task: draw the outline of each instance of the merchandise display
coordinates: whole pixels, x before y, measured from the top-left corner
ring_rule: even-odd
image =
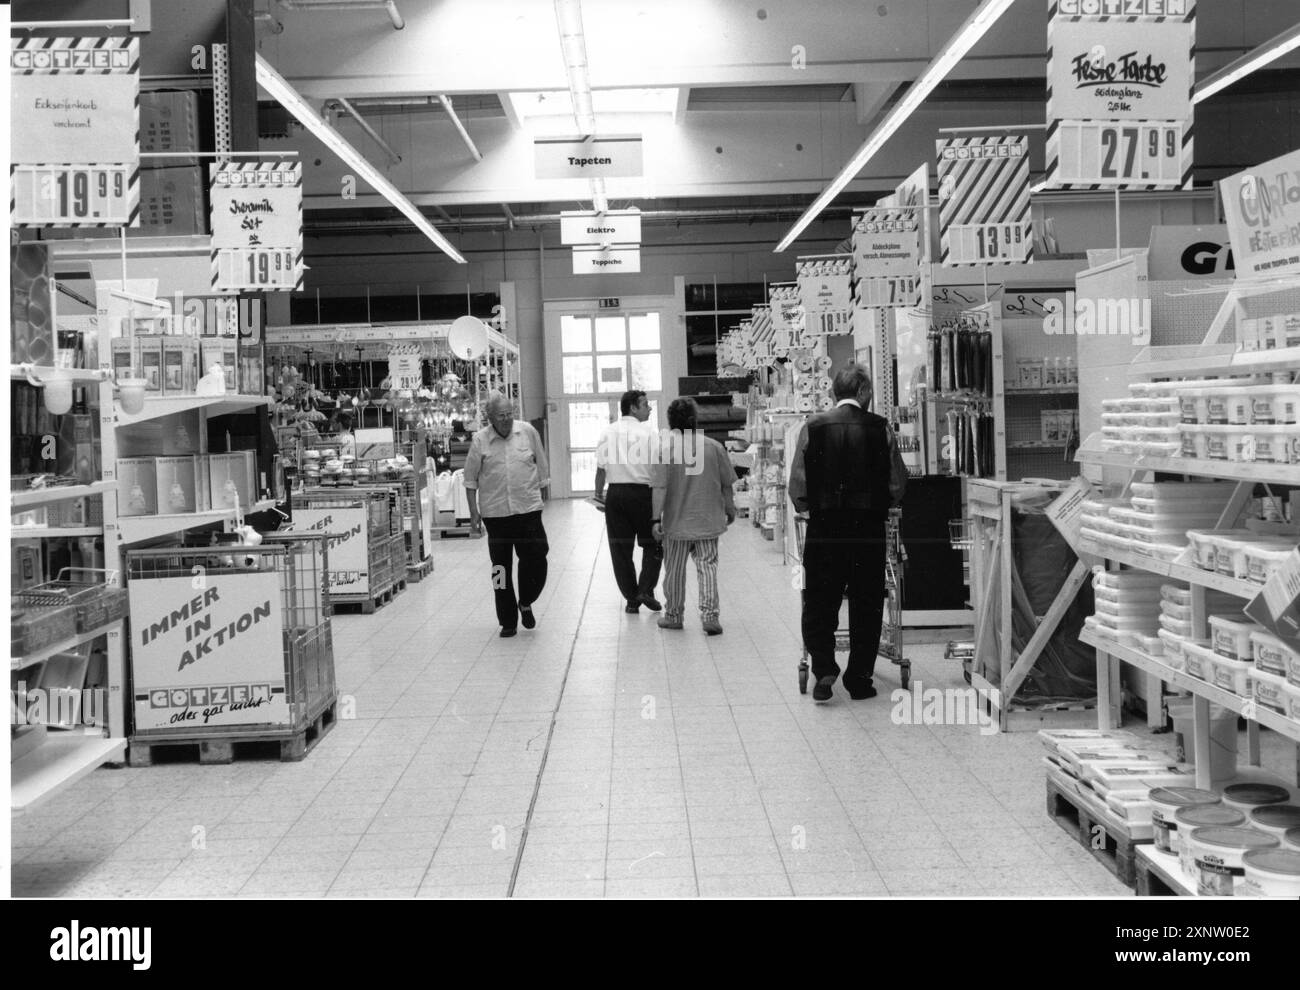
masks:
[[[1293,11],[1239,0],[929,0],[924,4],[631,5],[610,0],[504,4],[237,0],[13,2],[11,17],[10,324],[11,893],[18,898],[1107,898],[1164,896],[1300,900],[1300,381],[1300,160],[1288,114],[1300,96]],[[648,592],[623,576],[635,542]]]

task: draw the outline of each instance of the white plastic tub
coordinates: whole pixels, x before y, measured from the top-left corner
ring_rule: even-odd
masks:
[[[1136,497],[1156,499],[1162,502],[1186,501],[1204,504],[1210,503],[1225,504],[1235,490],[1235,484],[1231,482],[1214,481],[1174,482],[1165,481],[1161,482],[1134,482],[1130,487],[1131,494]]]
[[[1155,658],[1163,658],[1164,650],[1164,643],[1158,636],[1138,631],[1121,631],[1120,638],[1121,644],[1132,648]]]
[[[1251,686],[1249,676],[1253,669],[1252,662],[1234,660],[1215,654],[1212,661],[1213,677],[1212,683],[1217,687],[1231,692],[1246,699],[1251,696]]]
[[[1276,849],[1252,850],[1243,856],[1243,876],[1241,884],[1235,890],[1235,896],[1300,899],[1300,852],[1281,848]]]
[[[1248,530],[1235,530],[1231,531],[1221,531],[1210,538],[1214,548],[1214,571],[1235,577],[1244,577],[1244,554],[1238,559],[1237,550],[1244,549],[1244,545],[1259,541],[1259,536]],[[1239,562],[1243,572],[1240,576],[1236,570]]]
[[[1285,690],[1287,698],[1287,716],[1296,722],[1300,722],[1300,684],[1297,684],[1288,679],[1285,684]]]
[[[1295,544],[1282,540],[1278,540],[1247,545],[1244,549],[1245,579],[1257,583],[1264,584],[1280,569],[1296,548]]]
[[[1194,788],[1176,788],[1158,788],[1151,791],[1149,796],[1152,812],[1152,822],[1154,829],[1154,843],[1157,849],[1176,854],[1179,850],[1179,834],[1175,814],[1181,809],[1186,808],[1215,806],[1222,804],[1219,795],[1212,791]]]
[[[1181,621],[1173,619],[1168,616],[1161,614],[1158,619],[1160,627],[1176,635],[1189,639],[1193,637],[1194,633],[1191,622]],[[1204,676],[1198,674],[1195,676]]]
[[[1280,805],[1289,803],[1290,795],[1286,788],[1271,784],[1255,783],[1239,783],[1225,787],[1222,795],[1224,805],[1236,809],[1246,816],[1255,808],[1270,805]]]
[[[1289,805],[1269,805],[1258,807],[1247,813],[1248,825],[1282,840],[1289,831],[1300,827],[1300,806],[1288,804]]]
[[[1212,646],[1217,653],[1224,657],[1237,661],[1253,661],[1251,634],[1263,630],[1257,623],[1227,615],[1211,615],[1208,620],[1210,628]]]
[[[1175,810],[1174,817],[1179,835],[1179,860],[1183,873],[1190,878],[1194,878],[1195,874],[1192,834],[1197,830],[1203,828],[1236,828],[1244,826],[1247,820],[1244,812],[1221,803],[1214,805],[1191,806]]]
[[[1132,500],[1128,518],[1138,522],[1151,520],[1157,528],[1184,529],[1195,527],[1211,528],[1218,519],[1221,511],[1217,508],[1208,508],[1203,504],[1186,500],[1164,500],[1134,496]]]
[[[1161,596],[1163,600],[1171,604],[1191,606],[1192,601],[1192,592],[1190,588],[1183,587],[1171,584],[1165,584],[1161,586]]]
[[[1275,837],[1247,828],[1203,828],[1194,830],[1190,837],[1196,874],[1198,894],[1202,896],[1233,896],[1244,881],[1243,857],[1251,851],[1277,849],[1281,842]]]
[[[1183,645],[1184,669],[1189,675],[1208,682],[1212,681],[1216,654],[1206,646],[1190,641],[1190,633],[1187,633]]]
[[[1215,547],[1213,541],[1219,532],[1211,528],[1189,529],[1187,534],[1195,565],[1204,570],[1214,570],[1215,560]]]
[[[1258,395],[1253,398],[1253,415],[1255,423],[1293,424],[1300,423],[1300,385],[1292,384],[1276,384],[1265,389],[1260,389]]]
[[[1300,851],[1300,828],[1294,828],[1289,830],[1283,838],[1284,847],[1290,850]]]
[[[1104,601],[1116,603],[1131,602],[1142,602],[1148,604],[1154,612],[1157,603],[1160,599],[1160,594],[1155,588],[1121,589],[1102,586],[1093,586],[1095,601],[1100,602]]]
[[[1256,703],[1284,715],[1288,713],[1290,698],[1285,677],[1265,672],[1252,667],[1249,671],[1249,680],[1253,697]]]
[[[1162,614],[1181,622],[1190,622],[1192,618],[1192,607],[1189,605],[1181,605],[1170,602],[1167,600],[1162,600],[1160,606]]]
[[[1251,434],[1254,444],[1254,459],[1259,462],[1282,464],[1293,464],[1300,460],[1300,439],[1298,439],[1296,426],[1253,426]]]
[[[1161,628],[1156,634],[1164,645],[1163,661],[1173,669],[1181,671],[1185,669],[1186,660],[1185,655],[1185,646],[1194,641]],[[1195,644],[1202,646],[1208,645],[1204,640]]]
[[[1257,670],[1287,678],[1292,664],[1300,664],[1300,654],[1287,645],[1284,641],[1263,629],[1251,632],[1250,640],[1253,661]]]
[[[1153,601],[1134,601],[1127,599],[1116,601],[1100,599],[1095,599],[1095,607],[1098,615],[1105,615],[1117,618],[1145,618],[1151,621],[1153,627],[1156,622],[1157,611]]]

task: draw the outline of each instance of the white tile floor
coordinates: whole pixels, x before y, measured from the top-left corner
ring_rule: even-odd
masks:
[[[546,508],[551,571],[534,630],[498,639],[484,543],[455,539],[435,543],[435,572],[371,616],[339,615],[333,629],[342,719],[302,763],[243,761],[226,766],[170,765],[102,770],[13,824],[13,893],[18,896],[81,897],[545,897],[1126,895],[1129,891],[1046,817],[1039,744],[1034,734],[983,736],[975,726],[894,725],[888,693],[899,685],[894,668],[880,661],[877,699],[817,706],[797,691],[799,597],[777,548],[742,520],[721,541],[722,637],[705,637],[690,598],[684,632],[659,631],[653,614],[627,615],[613,581],[600,515],[584,502],[558,502]],[[942,646],[910,647],[914,681],[937,688],[963,686],[959,665],[942,659]]]

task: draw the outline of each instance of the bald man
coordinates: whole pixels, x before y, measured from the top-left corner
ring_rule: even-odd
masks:
[[[537,624],[531,607],[544,589],[547,573],[548,540],[542,521],[542,488],[549,486],[549,467],[539,434],[529,423],[515,420],[513,406],[505,396],[496,393],[487,403],[488,426],[474,434],[464,468],[464,481],[473,531],[480,536],[486,525],[496,609],[502,637],[516,636],[519,621],[528,630]],[[518,559],[518,595],[513,573],[515,555]]]

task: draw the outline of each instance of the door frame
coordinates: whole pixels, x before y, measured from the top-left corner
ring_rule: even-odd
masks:
[[[658,412],[661,420],[665,417],[668,402],[677,395],[679,378],[685,374],[684,280],[678,277],[675,295],[638,296],[620,297],[618,308],[601,308],[597,299],[558,299],[543,301],[543,332],[548,421],[548,456],[551,467],[551,498],[569,498],[584,494],[592,489],[572,489],[569,462],[569,424],[564,399],[560,321],[562,316],[631,316],[653,311],[660,314],[660,347],[662,382]],[[617,404],[618,394],[604,393]]]

